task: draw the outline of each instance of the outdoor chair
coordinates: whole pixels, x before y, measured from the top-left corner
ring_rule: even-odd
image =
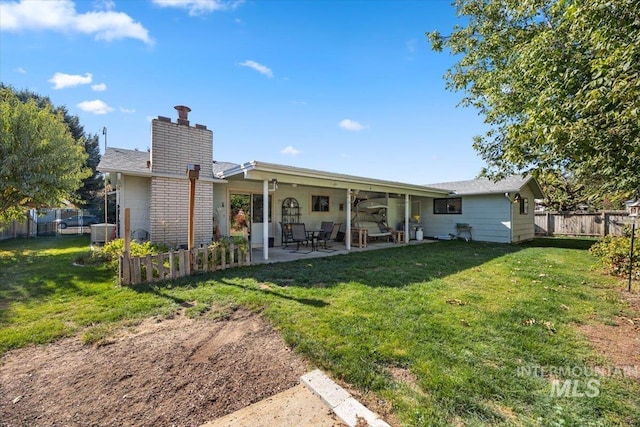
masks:
[[[284,246],[284,247],[288,247],[289,243],[293,242],[293,239],[291,231],[291,223],[286,223],[280,222],[281,227],[282,231],[282,242]]]
[[[317,243],[323,242],[324,249],[331,249],[327,245],[327,243],[331,238],[334,226],[334,222],[324,221],[321,224],[321,230],[317,237]]]
[[[308,246],[308,241],[305,224],[303,223],[290,223],[291,229],[291,241],[296,243],[296,250],[290,252],[298,252],[301,244],[305,244],[305,246]],[[309,253],[312,251],[304,252],[305,253]]]
[[[329,240],[333,240],[336,241],[338,234],[342,225],[342,223],[334,223],[332,229],[331,234]]]

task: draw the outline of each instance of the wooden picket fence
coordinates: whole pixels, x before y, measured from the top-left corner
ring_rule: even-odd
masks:
[[[195,248],[190,251],[182,249],[165,253],[135,257],[121,255],[119,261],[119,284],[128,285],[155,282],[183,277],[199,273],[210,272],[236,267],[251,265],[250,251],[232,243],[226,248],[222,246],[212,249],[206,246],[201,248]]]

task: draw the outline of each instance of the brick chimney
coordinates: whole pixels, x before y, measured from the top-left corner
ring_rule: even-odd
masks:
[[[179,105],[174,107],[178,112],[178,117],[177,124],[182,125],[189,126],[188,114],[191,110],[188,106]]]

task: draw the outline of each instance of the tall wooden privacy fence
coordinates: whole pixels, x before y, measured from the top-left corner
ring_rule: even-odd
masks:
[[[135,257],[122,255],[119,260],[119,281],[121,285],[126,285],[155,282],[182,277],[198,273],[222,270],[233,267],[246,266],[251,265],[250,251],[245,248],[231,243],[228,248],[222,246],[214,248],[205,247],[188,250],[182,249],[165,253]]]
[[[622,230],[625,225],[624,222],[628,217],[628,213],[624,211],[610,211],[598,213],[535,213],[535,234],[546,236],[560,235],[596,237],[610,235],[622,235]]]

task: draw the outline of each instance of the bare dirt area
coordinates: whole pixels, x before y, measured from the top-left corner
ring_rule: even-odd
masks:
[[[304,362],[287,347],[278,333],[257,315],[240,308],[224,320],[188,319],[181,314],[171,319],[156,320],[148,319],[136,326],[119,330],[105,346],[84,345],[78,337],[63,339],[49,345],[19,349],[8,353],[0,359],[0,426],[196,426],[230,413],[299,384],[299,378],[308,370]]]
[[[629,304],[629,309],[617,316],[612,324],[588,324],[582,325],[578,328],[589,340],[595,349],[610,360],[612,365],[610,368],[617,368],[614,372],[629,377],[634,377],[640,379],[640,294],[620,290],[620,298]]]

